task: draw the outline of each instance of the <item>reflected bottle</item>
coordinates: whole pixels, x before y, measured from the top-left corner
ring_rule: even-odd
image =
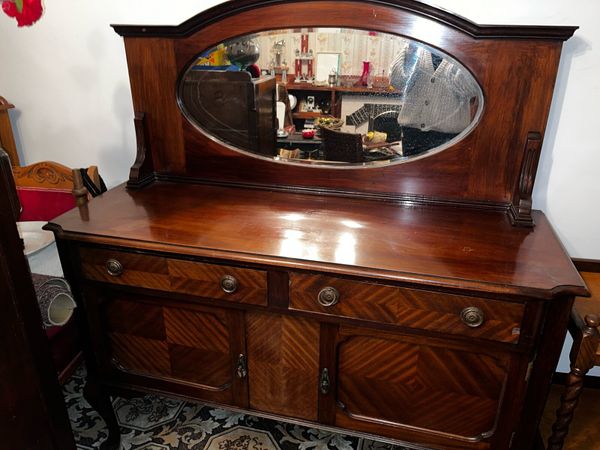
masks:
[[[370,77],[370,61],[363,61],[363,70],[362,74],[360,78],[356,84],[356,86],[368,86]]]

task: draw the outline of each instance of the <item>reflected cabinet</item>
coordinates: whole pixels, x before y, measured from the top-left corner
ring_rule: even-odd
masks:
[[[531,197],[563,41],[570,37],[577,27],[479,25],[427,5],[405,0],[329,1],[234,0],[208,9],[178,26],[113,26],[125,41],[134,108],[138,151],[128,181],[46,226],[54,231],[64,269],[76,295],[88,370],[87,401],[102,414],[110,431],[102,449],[117,449],[120,439],[110,395],[161,393],[301,424],[387,441],[418,449],[530,450],[560,352],[574,296],[586,295],[586,288],[543,213],[532,209]]]
[[[450,56],[423,43],[382,32],[343,28],[312,28],[269,30],[228,40],[202,52],[186,71],[180,83],[180,103],[185,116],[192,124],[225,142],[256,154],[272,157],[276,161],[286,154],[273,145],[278,137],[283,138],[307,125],[320,133],[322,128],[332,128],[355,138],[359,156],[353,156],[349,150],[335,151],[322,143],[304,142],[311,147],[284,158],[297,163],[342,166],[353,163],[367,166],[404,162],[416,156],[444,149],[465,136],[475,125],[483,107],[483,96],[480,86],[468,70]],[[244,90],[262,84],[264,99]],[[265,120],[245,125],[249,114],[257,114]],[[341,139],[333,133],[322,133],[323,141]],[[293,70],[286,62],[294,60]],[[299,121],[289,121],[290,114]]]

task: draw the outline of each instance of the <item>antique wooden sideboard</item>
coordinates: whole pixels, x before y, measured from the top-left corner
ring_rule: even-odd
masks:
[[[139,150],[128,181],[46,226],[55,232],[65,273],[77,295],[89,375],[86,396],[107,422],[111,433],[103,448],[116,448],[119,442],[118,427],[109,397],[110,393],[151,392],[174,395],[259,414],[398,441],[417,448],[454,449],[530,449],[563,341],[574,296],[586,296],[588,291],[543,213],[531,210],[531,196],[563,41],[572,35],[576,27],[481,26],[438,9],[409,0],[323,1],[233,0],[208,10],[178,26],[114,26],[125,39]],[[468,128],[444,146],[413,157],[395,157],[386,163],[343,164],[309,161],[284,161],[229,144],[226,137],[214,136],[189,117],[177,87],[199,54],[219,43],[271,29],[301,28],[369,29],[369,39],[382,35],[408,40],[440,56],[478,86],[469,103],[479,108]],[[214,102],[225,101],[217,88]]]

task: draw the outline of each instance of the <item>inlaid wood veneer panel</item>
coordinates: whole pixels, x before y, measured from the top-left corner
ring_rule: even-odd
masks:
[[[393,339],[382,336],[350,336],[345,337],[338,345],[338,409],[336,415],[336,425],[367,431],[374,425],[382,426],[390,437],[399,437],[401,427],[414,427],[474,440],[483,439],[494,430],[496,418],[502,398],[504,385],[508,370],[504,360],[487,355],[403,342],[397,338]]]
[[[267,289],[266,272],[261,271],[187,261],[169,259],[167,263],[170,282],[171,286],[174,291],[198,295],[198,293],[206,297],[215,298],[243,303],[258,304],[266,304]],[[223,291],[220,285],[221,278],[226,274],[235,277],[238,282],[238,289],[232,293],[227,293]]]
[[[165,258],[151,255],[142,255],[131,253],[99,249],[81,248],[80,252],[83,275],[89,279],[125,285],[137,286],[160,290],[169,290],[170,286],[167,263]],[[113,276],[108,273],[106,265],[110,259],[115,259],[121,263],[124,269],[123,273],[118,276]]]
[[[524,305],[487,299],[395,287],[323,276],[292,273],[290,277],[290,308],[292,309],[393,324],[408,327],[511,343],[518,343],[521,324],[524,312]],[[483,311],[485,319],[482,325],[476,328],[470,328],[461,321],[460,314],[463,309],[472,306],[477,307]],[[337,304],[329,307],[322,306],[318,301],[319,291],[329,285],[339,291],[340,298]]]
[[[317,420],[318,403],[319,339],[320,326],[316,321],[259,313],[250,313],[246,315],[247,336],[249,395],[250,407],[257,410],[310,420]]]
[[[223,390],[228,388],[230,384],[231,359],[228,354],[216,351],[210,351],[172,344],[169,344],[169,351],[171,362],[171,377],[211,387],[217,390]]]
[[[166,258],[158,256],[100,249],[80,248],[83,274],[87,278],[93,280],[171,292],[176,292],[234,302],[261,305],[267,305],[267,275],[264,271]],[[231,293],[225,292],[220,286],[221,278],[226,275],[233,276],[238,281],[237,289]],[[109,259],[114,259],[120,262],[123,267],[123,272],[117,276],[113,276],[108,273],[106,266]]]
[[[207,400],[222,401],[231,401],[231,387],[233,380],[233,374],[230,335],[226,314],[223,310],[208,307],[204,310],[179,308],[154,305],[144,301],[139,301],[131,296],[120,296],[105,302],[104,316],[111,362],[117,369],[134,374],[155,377],[175,382],[190,383],[207,391]]]
[[[171,372],[168,344],[166,342],[142,337],[130,334],[113,332],[109,334],[110,338],[110,342],[114,363],[121,369],[137,373],[150,375],[169,376]]]

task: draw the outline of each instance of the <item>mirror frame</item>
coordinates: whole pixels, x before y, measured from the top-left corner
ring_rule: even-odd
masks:
[[[129,188],[139,188],[156,180],[187,181],[246,187],[349,196],[411,203],[439,204],[506,210],[514,224],[532,226],[531,196],[563,41],[573,34],[577,27],[479,25],[443,10],[411,0],[301,0],[292,2],[281,0],[232,0],[206,10],[178,26],[113,26],[125,39],[138,141],[138,155],[130,173]],[[177,90],[179,78],[200,51],[225,40],[273,28],[317,27],[341,27],[369,29],[420,41],[453,57],[471,72],[483,91],[486,107],[477,126],[464,139],[445,150],[427,157],[368,170],[351,168],[345,170],[279,164],[247,155],[201,132],[184,118],[178,105]]]

